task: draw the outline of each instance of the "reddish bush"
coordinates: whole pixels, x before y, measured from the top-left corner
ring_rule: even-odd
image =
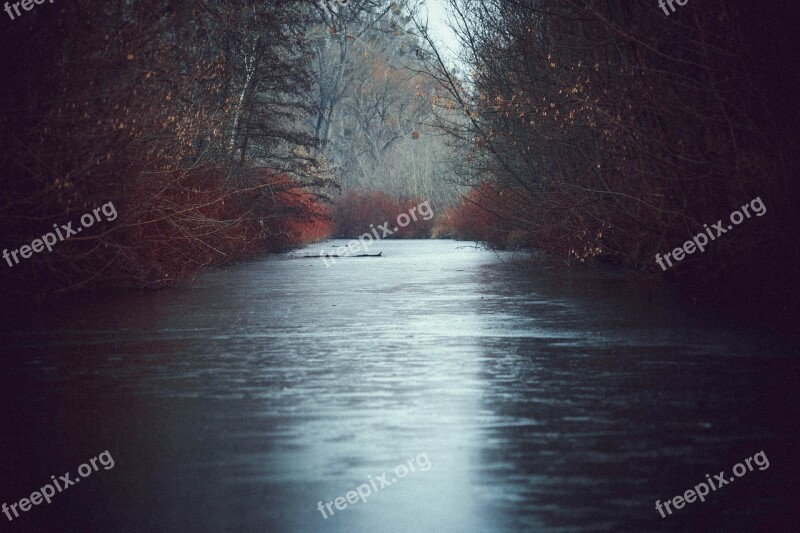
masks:
[[[138,280],[138,284],[149,285],[169,282],[189,276],[209,265],[221,264],[266,251],[278,251],[324,238],[331,231],[330,215],[314,194],[304,189],[287,176],[264,170],[239,182],[235,187],[222,171],[215,169],[196,169],[171,178],[168,185],[154,182],[137,191],[139,198],[129,198],[128,202],[133,210],[131,219],[125,220],[121,239],[127,262],[117,265],[128,272],[125,278]]]
[[[43,218],[39,225],[48,228],[54,223],[65,224],[105,202],[113,202],[118,217],[94,228],[41,256],[41,260],[11,272],[21,284],[34,278],[41,293],[91,285],[102,286],[155,287],[187,279],[209,266],[223,264],[269,251],[279,251],[326,237],[332,226],[329,211],[310,190],[285,175],[266,170],[232,173],[228,170],[209,165],[182,170],[142,173],[127,182],[124,191],[113,194],[104,192],[95,194],[104,202],[83,200],[78,196],[62,214]],[[41,235],[37,227],[23,235]]]
[[[284,249],[302,244],[319,241],[329,236],[333,230],[331,211],[329,207],[321,203],[317,195],[298,186],[294,181],[283,181],[284,185],[288,187],[276,193],[273,209],[278,212],[277,218],[273,218],[271,223],[266,225],[270,232],[269,237],[276,243],[280,243],[280,248]],[[283,175],[282,180],[288,179]]]
[[[459,240],[469,240],[480,241],[497,248],[505,248],[508,243],[509,237],[514,228],[505,216],[510,212],[513,207],[508,192],[488,183],[485,183],[478,188],[467,193],[456,207],[450,208],[437,226],[435,233],[440,236],[451,236]]]
[[[601,259],[614,244],[612,231],[596,217],[589,216],[570,208],[569,198],[558,190],[550,191],[545,199],[534,200],[524,189],[502,188],[490,183],[486,183],[470,191],[457,206],[448,210],[437,225],[434,235],[446,237],[450,236],[460,240],[476,240],[498,249],[534,248],[557,255],[564,254],[567,258],[581,263],[596,259]]]
[[[334,227],[333,236],[337,238],[354,238],[371,231],[371,225],[375,228],[387,222],[392,230],[397,226],[397,217],[404,213],[409,214],[413,209],[426,201],[416,198],[406,198],[402,199],[394,198],[380,191],[362,190],[352,190],[339,197],[334,201],[333,215]],[[419,214],[415,213],[417,219],[413,220],[405,227],[400,227],[386,238],[427,238],[431,236],[435,219],[425,220]]]

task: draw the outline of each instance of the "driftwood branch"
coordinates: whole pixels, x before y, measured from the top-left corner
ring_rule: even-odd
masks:
[[[382,251],[376,254],[345,255],[342,255],[330,253],[326,253],[321,255],[290,255],[289,257],[294,259],[319,258],[343,258],[347,257],[351,258],[362,257],[382,257]]]

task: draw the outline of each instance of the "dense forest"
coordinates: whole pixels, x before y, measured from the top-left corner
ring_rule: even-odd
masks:
[[[766,265],[783,265],[772,279],[777,294],[790,279],[800,251],[790,231],[797,226],[796,128],[800,122],[791,87],[797,76],[789,8],[710,0],[668,15],[649,2],[566,0],[448,0],[451,25],[460,42],[458,58],[444,54],[427,20],[423,2],[355,0],[343,3],[304,0],[95,2],[85,0],[43,7],[5,25],[3,54],[7,81],[2,87],[3,248],[13,250],[110,202],[117,214],[28,261],[6,260],[7,287],[27,286],[40,294],[103,286],[155,287],[189,278],[204,268],[349,232],[349,219],[380,218],[408,204],[430,201],[438,218],[409,236],[475,239],[494,247],[539,249],[572,265],[614,263],[642,272],[661,272],[653,256],[678,246],[708,225],[758,197],[768,211],[713,244],[713,253],[698,254],[666,276],[744,285]]]
[[[779,254],[778,244],[796,260],[797,250],[787,233],[796,211],[791,204],[798,196],[795,161],[786,156],[797,152],[796,139],[797,107],[789,94],[779,92],[797,73],[789,59],[791,43],[782,32],[780,10],[765,18],[765,7],[727,2],[704,2],[702,7],[670,18],[647,2],[600,2],[548,0],[504,1],[452,0],[466,61],[473,70],[469,85],[451,77],[445,101],[465,110],[471,120],[453,132],[471,141],[473,148],[464,181],[473,187],[466,204],[487,207],[499,220],[489,235],[484,224],[475,236],[503,246],[511,239],[582,262],[599,256],[637,268],[652,267],[655,253],[696,233],[703,223],[716,220],[757,196],[770,208],[770,216],[718,245],[714,252],[697,261],[692,270],[713,270],[749,262],[767,249]],[[456,223],[470,236],[476,211]]]
[[[5,273],[19,283],[4,284],[5,288],[35,283],[37,293],[100,286],[158,286],[187,278],[206,267],[319,239],[332,233],[331,202],[341,192],[356,188],[377,190],[396,198],[425,198],[440,202],[455,200],[455,188],[445,183],[440,162],[447,143],[425,131],[430,108],[422,95],[434,81],[421,74],[418,40],[406,31],[412,22],[405,3],[365,0],[344,6],[297,0],[270,2],[138,1],[100,4],[85,1],[59,5],[15,21],[5,40],[6,73],[15,83],[3,85],[3,201],[0,208],[5,248],[12,250],[110,201],[119,216],[23,264],[10,260]]]

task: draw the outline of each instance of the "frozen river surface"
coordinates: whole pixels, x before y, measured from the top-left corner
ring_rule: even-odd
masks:
[[[139,532],[257,532],[726,531],[783,531],[797,503],[796,451],[798,391],[797,352],[767,336],[740,331],[631,282],[539,267],[522,269],[502,255],[451,241],[384,241],[372,247],[384,257],[343,259],[327,269],[320,259],[265,258],[206,273],[191,288],[82,298],[56,304],[36,320],[6,319],[0,398],[0,498],[10,504],[107,449],[115,462],[9,523],[1,514],[0,523],[14,531]],[[753,471],[662,519],[654,503],[674,498],[706,479],[763,450],[771,466]]]

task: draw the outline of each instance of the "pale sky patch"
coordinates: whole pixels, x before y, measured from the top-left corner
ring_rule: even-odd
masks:
[[[449,13],[448,0],[426,0],[423,6],[423,13],[427,10],[429,25],[429,32],[434,42],[442,55],[449,61],[455,60],[459,47],[457,37],[450,27],[448,22],[452,20],[452,16]]]

